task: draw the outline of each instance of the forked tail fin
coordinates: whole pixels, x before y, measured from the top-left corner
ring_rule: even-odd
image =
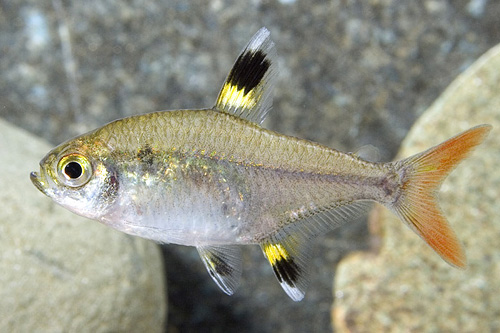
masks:
[[[396,214],[434,250],[447,262],[451,265],[460,268],[466,268],[466,256],[460,243],[438,205],[437,198],[437,193],[441,184],[446,177],[457,164],[468,156],[471,151],[484,140],[491,129],[491,125],[482,125],[472,128],[436,146],[418,154],[394,163],[395,167],[401,172],[403,184],[401,194],[391,207]]]

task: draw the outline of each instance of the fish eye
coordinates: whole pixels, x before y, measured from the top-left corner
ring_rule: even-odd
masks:
[[[76,179],[80,177],[82,175],[83,171],[82,166],[77,162],[70,162],[66,164],[64,168],[64,173],[68,178],[72,179]]]
[[[81,186],[85,184],[89,181],[92,174],[92,168],[91,164],[88,159],[84,156],[75,152],[74,154],[64,155],[59,161],[57,167],[57,172],[60,180],[66,185],[70,187],[77,187]]]

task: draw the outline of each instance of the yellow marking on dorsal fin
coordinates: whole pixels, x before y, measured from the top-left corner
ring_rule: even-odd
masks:
[[[229,82],[226,82],[221,90],[216,105],[224,105],[224,109],[232,109],[230,108],[239,109],[237,108],[252,109],[256,105],[258,101],[253,90],[245,94],[244,88],[238,89],[238,86],[233,85]]]
[[[274,43],[269,39],[270,32],[265,28],[261,28],[252,38],[248,44],[238,57],[227,77],[220,91],[213,110],[228,113],[233,115],[259,124],[263,121],[271,107],[272,101],[271,93],[273,88],[276,75],[276,54]]]

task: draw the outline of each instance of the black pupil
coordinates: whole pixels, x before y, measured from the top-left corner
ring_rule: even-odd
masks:
[[[81,166],[79,163],[75,162],[70,162],[65,166],[64,171],[67,176],[72,179],[76,179],[80,177],[81,176],[83,171]]]

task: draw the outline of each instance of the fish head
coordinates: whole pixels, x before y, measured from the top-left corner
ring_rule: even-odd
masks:
[[[40,172],[31,172],[30,177],[35,187],[58,204],[79,215],[94,219],[98,219],[106,213],[112,205],[118,189],[117,178],[107,158],[108,149],[105,144],[91,140],[83,136],[66,142],[51,150],[40,162]]]

